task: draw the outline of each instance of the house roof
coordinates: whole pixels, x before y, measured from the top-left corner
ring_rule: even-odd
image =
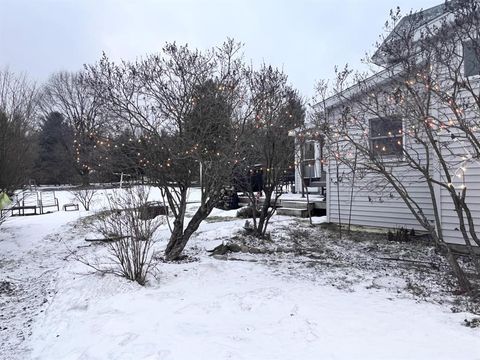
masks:
[[[336,94],[331,96],[323,101],[313,106],[316,107],[323,103],[326,109],[332,108],[338,105],[341,101],[356,95],[360,93],[365,89],[371,87],[377,86],[384,83],[389,81],[392,77],[397,75],[403,70],[398,64],[387,68],[361,81],[356,83]]]
[[[412,34],[416,32],[423,27],[435,21],[450,11],[450,7],[452,4],[462,0],[451,0],[427,9],[412,13],[403,17],[383,42],[372,57],[373,62],[378,65],[383,65],[387,62],[386,57],[382,50],[385,49],[385,44],[395,41],[395,39],[401,36]]]
[[[413,24],[417,29],[433,20],[434,20],[448,12],[450,1],[449,3],[445,3],[435,6],[431,8],[419,11],[420,12],[413,13],[402,18],[398,25],[397,24],[396,30],[402,31],[400,30],[408,24]]]
[[[417,31],[423,27],[435,22],[441,17],[447,14],[450,10],[452,3],[464,0],[450,0],[439,5],[407,15],[401,19],[394,29],[384,41],[383,43],[372,57],[373,62],[378,65],[385,67],[382,71],[373,75],[367,79],[363,81],[364,84],[373,85],[385,82],[393,74],[399,73],[400,71],[395,64],[390,65],[385,61],[385,57],[382,53],[382,48],[385,43],[393,40],[403,32]],[[360,84],[356,84],[325,100],[324,105],[328,108],[334,107],[340,101],[342,97],[347,97],[356,94],[361,88]]]

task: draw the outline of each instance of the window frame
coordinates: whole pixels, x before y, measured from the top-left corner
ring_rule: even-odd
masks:
[[[304,145],[303,154],[304,161],[311,160],[315,160],[315,145],[316,145],[314,140],[308,140],[302,145]],[[313,152],[313,157],[309,158],[307,158],[307,146],[310,147],[311,145]]]
[[[393,135],[384,135],[372,136],[372,121],[378,120],[385,121],[387,117],[374,117],[368,119],[369,135],[369,150],[373,153],[376,158],[380,158],[392,162],[400,162],[405,160],[405,156],[404,152],[405,148],[405,124],[404,120],[401,116],[395,115],[390,115],[388,119],[392,120],[396,120],[400,121],[400,127]],[[382,155],[379,151],[374,148],[374,140],[383,140],[385,139],[401,139],[400,151],[395,153],[391,154]],[[397,131],[401,130],[400,135]]]
[[[303,177],[306,178],[315,178],[316,176],[316,170],[315,166],[316,160],[315,154],[316,150],[316,141],[314,140],[307,140],[303,145],[303,157],[302,161],[303,173]],[[313,148],[313,157],[311,158],[307,158],[307,146],[312,146]],[[306,176],[306,170],[305,172],[306,167],[308,167],[312,168],[311,172],[313,172],[313,176]]]
[[[466,78],[473,79],[479,79],[480,77],[480,39],[469,39],[461,42],[462,50],[463,72],[463,74]],[[472,43],[477,42],[478,52],[473,51],[473,53],[476,59],[477,63],[478,72],[468,75],[467,72],[466,50],[469,44],[474,44]],[[469,46],[473,49],[476,49],[472,46]]]

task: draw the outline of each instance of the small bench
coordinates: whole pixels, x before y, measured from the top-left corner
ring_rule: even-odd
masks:
[[[11,211],[12,216],[20,216],[33,215],[37,215],[37,206],[33,205],[29,205],[25,206],[14,206],[5,210]],[[33,213],[25,213],[25,210],[33,210]],[[18,214],[15,214],[14,211],[18,211]]]
[[[79,205],[74,203],[63,204],[63,210],[66,211],[79,211]]]

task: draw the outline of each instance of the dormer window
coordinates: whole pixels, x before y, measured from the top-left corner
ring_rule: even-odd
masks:
[[[465,77],[480,75],[480,40],[471,40],[464,43],[463,46],[464,73]]]
[[[395,157],[393,156],[401,157],[403,153],[403,126],[402,119],[393,115],[392,117],[382,118],[376,118],[370,119],[370,149],[375,156],[382,157]]]

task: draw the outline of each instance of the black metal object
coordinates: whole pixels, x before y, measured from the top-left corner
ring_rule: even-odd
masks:
[[[146,220],[153,219],[158,216],[163,215],[168,215],[168,206],[161,202],[149,202],[139,208],[139,218],[142,220]]]
[[[66,211],[79,211],[79,206],[80,205],[71,203],[69,204],[64,204],[63,206],[63,210]]]
[[[20,216],[37,215],[37,206],[33,205],[22,206],[18,205],[20,206],[16,206],[3,210],[4,211],[11,211],[11,215],[14,216]],[[33,213],[25,213],[25,210],[33,210]],[[15,212],[15,211],[17,211],[16,215]]]
[[[264,182],[265,170],[263,165],[256,165],[251,167],[246,173],[242,173],[236,172],[233,177],[233,181],[232,182],[236,192],[262,192],[264,189]],[[281,181],[280,186],[290,185],[294,185],[295,181],[295,172],[293,169],[285,170],[285,171]]]
[[[239,202],[240,200],[235,189],[225,189],[222,198],[219,202],[216,207],[217,208],[225,210],[229,210],[238,209],[239,207]]]

